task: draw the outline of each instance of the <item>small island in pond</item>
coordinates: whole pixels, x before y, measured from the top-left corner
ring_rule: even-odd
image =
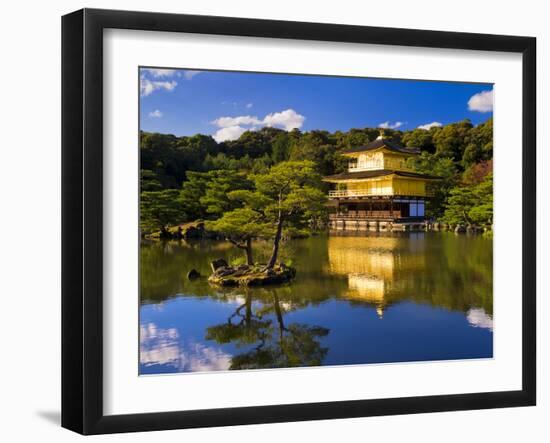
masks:
[[[214,269],[212,274],[207,280],[212,284],[222,286],[261,286],[286,283],[292,279],[296,273],[295,269],[285,265],[284,263],[279,263],[270,268],[264,265],[258,264],[253,265],[243,264],[235,266],[231,266],[226,263]]]

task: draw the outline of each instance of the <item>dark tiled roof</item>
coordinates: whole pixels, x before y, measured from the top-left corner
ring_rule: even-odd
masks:
[[[382,139],[378,138],[364,146],[355,147],[350,149],[344,150],[340,153],[344,154],[355,153],[378,149],[382,147],[385,147],[391,151],[402,153],[411,154],[419,154],[420,150],[417,148],[407,148],[399,145],[387,139]]]
[[[323,180],[328,181],[336,180],[359,179],[371,178],[389,175],[394,174],[398,176],[416,178],[429,179],[436,180],[441,178],[439,177],[430,175],[411,172],[390,170],[384,169],[379,170],[371,170],[355,172],[348,172],[324,177]]]
[[[407,177],[420,178],[428,179],[437,180],[441,179],[441,177],[427,174],[416,173],[412,172],[402,171],[395,171],[395,174],[399,176]]]

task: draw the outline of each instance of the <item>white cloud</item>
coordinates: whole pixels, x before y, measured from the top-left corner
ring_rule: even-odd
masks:
[[[230,127],[240,125],[258,125],[263,122],[256,117],[250,116],[246,116],[228,117],[221,117],[213,121],[212,123],[222,128]]]
[[[177,81],[152,81],[142,76],[140,79],[140,95],[143,97],[147,96],[151,94],[157,90],[163,89],[167,91],[173,91],[177,85]]]
[[[251,103],[248,103],[244,106],[248,109],[249,109],[253,107],[253,103],[249,102]]]
[[[385,129],[396,129],[400,127],[405,123],[398,121],[392,124],[390,121],[386,121],[386,122],[381,123],[377,126],[380,128]]]
[[[169,77],[173,76],[176,72],[176,70],[172,69],[163,69],[146,68],[142,70],[149,73],[154,77],[157,78]]]
[[[149,113],[149,116],[155,118],[160,118],[164,115],[163,114],[160,110],[157,109]]]
[[[472,96],[468,101],[468,109],[471,111],[475,111],[484,113],[493,111],[493,90],[489,90],[487,91],[483,91]]]
[[[177,74],[177,76],[182,77],[188,80],[191,80],[195,76],[203,72],[199,70],[185,70],[167,69],[147,68],[143,68],[142,71],[146,73],[150,74],[151,77],[156,78],[161,78],[172,77]]]
[[[263,123],[267,126],[277,126],[289,131],[296,128],[301,128],[305,120],[304,116],[297,113],[292,109],[288,109],[281,112],[272,113],[268,115],[263,119]]]
[[[202,73],[202,71],[194,70],[186,70],[182,72],[182,76],[183,75],[185,79],[190,80],[195,76],[201,73]]]
[[[429,131],[431,128],[436,127],[441,127],[443,126],[442,123],[436,121],[422,125],[420,125],[419,124],[418,129],[421,129]]]
[[[470,308],[467,314],[467,320],[471,326],[481,328],[493,330],[493,320],[491,316],[487,314],[483,308]]]
[[[250,129],[245,128],[241,126],[236,125],[234,126],[224,127],[218,130],[212,137],[219,143],[225,141],[236,140],[245,132]]]
[[[219,142],[236,139],[243,133],[248,130],[256,130],[259,126],[278,127],[289,131],[295,128],[300,128],[305,120],[305,116],[299,114],[292,109],[288,109],[281,112],[277,112],[266,115],[262,120],[255,116],[248,115],[232,117],[220,117],[211,123],[221,128],[213,136],[215,140]]]

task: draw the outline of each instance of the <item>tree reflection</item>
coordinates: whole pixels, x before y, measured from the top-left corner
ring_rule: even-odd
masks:
[[[262,345],[265,341],[266,332],[271,326],[271,320],[267,319],[263,319],[261,315],[254,314],[252,307],[252,294],[248,293],[245,298],[245,302],[236,308],[235,312],[228,318],[227,322],[207,328],[206,339],[215,341],[220,344],[234,343],[239,346],[251,345],[258,342]]]
[[[285,314],[293,309],[291,305],[287,307],[281,302],[277,291],[288,291],[288,288],[254,290],[254,297],[260,302],[256,307],[253,302],[253,291],[245,290],[245,302],[236,308],[235,312],[228,318],[227,322],[207,328],[206,339],[215,341],[220,344],[232,343],[238,347],[247,347],[246,351],[234,355],[231,360],[230,369],[255,369],[284,367],[317,366],[321,364],[329,349],[322,346],[320,340],[329,334],[329,329],[319,326],[312,326],[300,323],[285,324]]]

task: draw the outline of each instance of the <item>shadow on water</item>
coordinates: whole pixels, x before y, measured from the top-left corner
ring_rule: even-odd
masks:
[[[183,372],[209,370],[284,367],[486,357],[492,357],[492,241],[479,236],[456,235],[452,233],[365,233],[361,235],[325,235],[287,242],[283,248],[281,259],[298,269],[297,277],[291,284],[277,287],[220,290],[207,284],[211,259],[222,258],[231,261],[240,258],[240,252],[227,243],[215,241],[144,243],[141,247],[140,373]],[[270,245],[258,242],[255,251],[258,260],[266,259]],[[187,271],[196,268],[204,277],[194,281],[186,279]]]

